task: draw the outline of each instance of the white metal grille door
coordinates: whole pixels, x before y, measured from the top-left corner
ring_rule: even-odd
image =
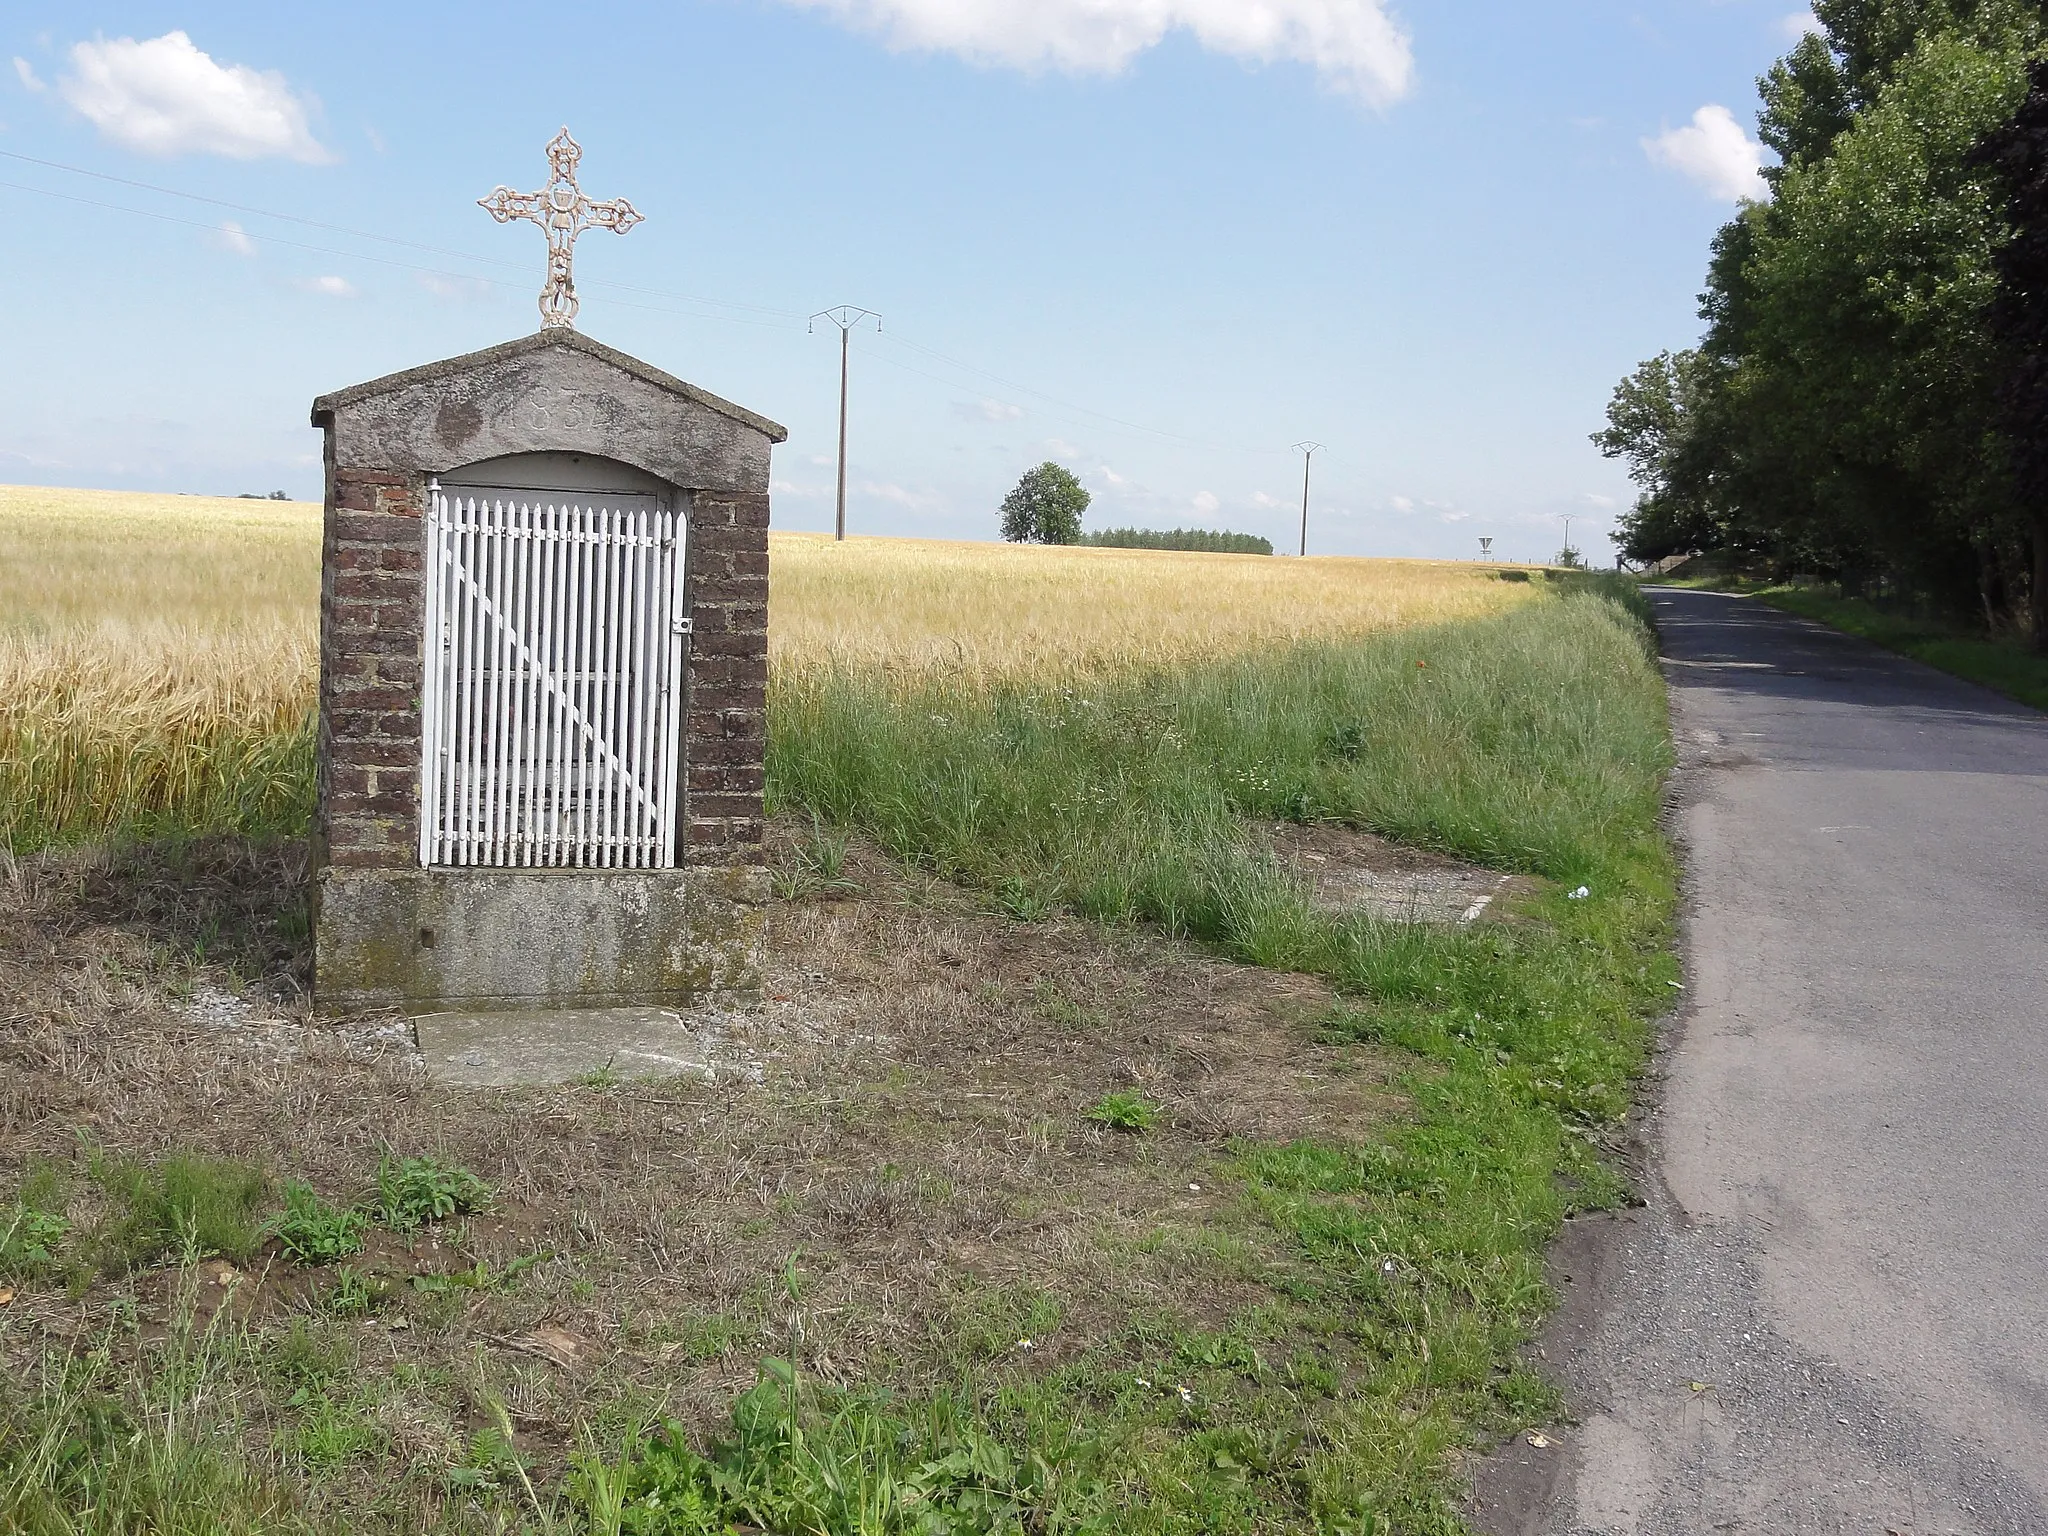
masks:
[[[673,507],[647,495],[440,487],[430,495],[422,758],[421,860],[427,866],[672,868],[679,806],[679,735],[684,644],[683,529]]]

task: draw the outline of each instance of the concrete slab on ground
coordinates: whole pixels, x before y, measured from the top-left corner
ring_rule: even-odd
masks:
[[[1510,878],[1507,874],[1476,868],[1444,868],[1392,871],[1338,868],[1316,872],[1313,887],[1316,904],[1333,910],[1362,912],[1381,921],[1459,925],[1477,922]]]
[[[446,1084],[477,1087],[562,1084],[608,1071],[623,1079],[688,1075],[712,1077],[751,1066],[738,1059],[716,1031],[693,1024],[676,1012],[650,1007],[571,1010],[517,1010],[423,1015],[414,1021],[420,1050],[428,1075]]]
[[[1361,914],[1380,921],[1455,926],[1477,922],[1510,886],[1511,875],[1420,849],[1401,845],[1361,830],[1325,824],[1275,826],[1269,832],[1279,859],[1307,884],[1313,903],[1329,912]]]

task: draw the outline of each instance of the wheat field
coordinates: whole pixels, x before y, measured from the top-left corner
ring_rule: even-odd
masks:
[[[18,847],[126,830],[290,830],[310,811],[320,519],[315,504],[31,487],[0,487],[0,843]],[[884,539],[777,533],[771,537],[773,667],[783,679],[822,667],[898,675],[1003,678],[1160,665],[1296,640],[1476,617],[1529,600],[1531,587],[1490,580],[1490,569],[1453,563],[1264,557]]]
[[[1494,567],[1446,562],[1240,555],[865,538],[838,544],[827,534],[772,535],[772,650],[782,668],[817,661],[918,671],[934,666],[986,675],[1156,664],[1324,636],[1364,633],[1476,617],[1528,600],[1532,588],[1493,580]]]

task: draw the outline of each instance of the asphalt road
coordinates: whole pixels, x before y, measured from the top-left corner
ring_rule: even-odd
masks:
[[[1481,1474],[1479,1525],[1501,1533],[1704,1536],[1708,1533],[2023,1533],[2048,1536],[2048,718],[1944,675],[1740,597],[1655,590],[1682,762],[1674,826],[1686,854],[1686,999],[1660,1063],[1664,1079],[1643,1138],[1651,1167],[1647,1209],[1575,1228],[1558,1251],[1567,1304],[1545,1348],[1570,1382],[1578,1417],[1543,1448],[1520,1442]]]

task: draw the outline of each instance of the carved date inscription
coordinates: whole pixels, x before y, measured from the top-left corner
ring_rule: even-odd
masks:
[[[599,416],[596,396],[562,387],[542,386],[517,408],[521,427],[535,433],[584,431],[598,425]]]

